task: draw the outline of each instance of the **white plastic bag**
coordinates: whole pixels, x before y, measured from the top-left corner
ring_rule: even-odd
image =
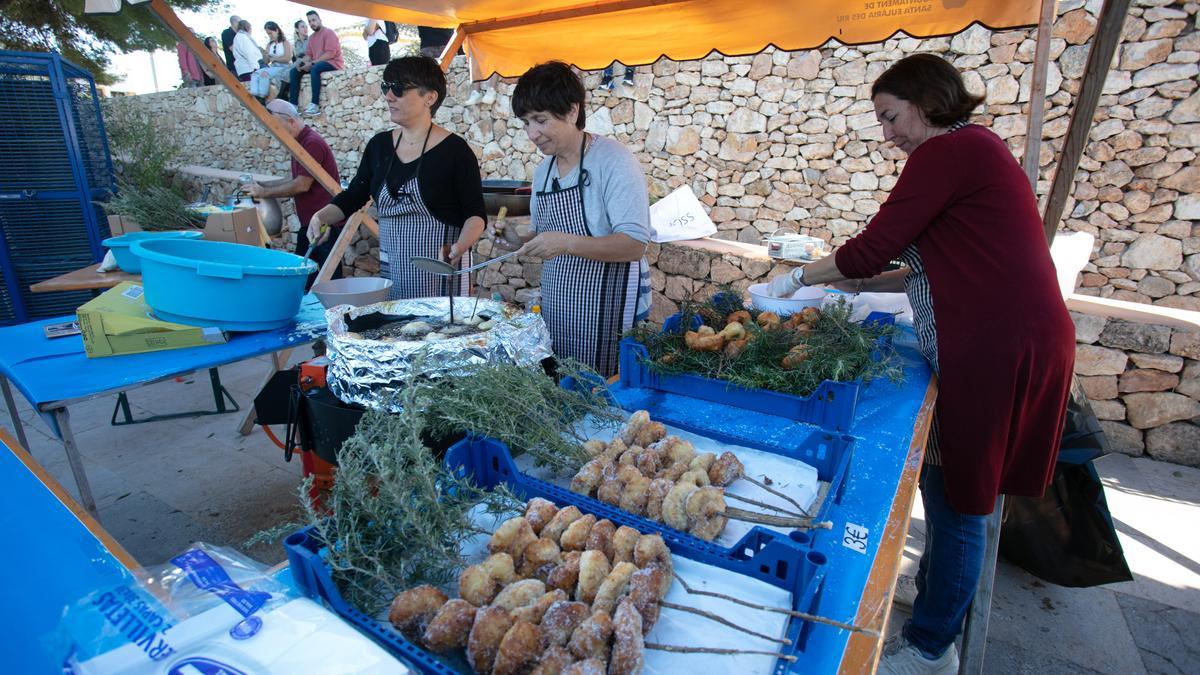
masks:
[[[650,218],[653,231],[652,242],[659,243],[700,238],[714,235],[717,230],[701,203],[688,186],[682,186],[650,206]]]

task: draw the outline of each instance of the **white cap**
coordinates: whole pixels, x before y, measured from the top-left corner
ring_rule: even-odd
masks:
[[[269,112],[280,114],[292,118],[298,119],[300,116],[296,106],[285,100],[277,98],[269,102],[266,107]]]

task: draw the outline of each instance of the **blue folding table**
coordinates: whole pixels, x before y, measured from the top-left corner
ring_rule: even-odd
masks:
[[[305,297],[293,324],[275,330],[232,334],[226,344],[99,358],[87,358],[80,336],[47,339],[42,326],[74,318],[60,317],[0,329],[0,385],[21,445],[28,448],[9,385],[10,380],[43,418],[54,435],[62,440],[84,508],[96,515],[96,506],[69,422],[68,406],[74,403],[122,392],[199,370],[208,369],[261,355],[286,350],[323,338],[327,328],[323,308],[312,294]]]

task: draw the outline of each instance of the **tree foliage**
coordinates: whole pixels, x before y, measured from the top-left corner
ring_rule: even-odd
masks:
[[[111,84],[116,79],[107,71],[112,53],[172,48],[178,39],[144,4],[135,5],[125,4],[120,12],[115,14],[84,14],[85,0],[0,0],[0,48],[21,51],[44,51],[57,50],[68,60],[90,71],[99,83]],[[222,0],[170,0],[174,10],[204,10],[221,6]]]

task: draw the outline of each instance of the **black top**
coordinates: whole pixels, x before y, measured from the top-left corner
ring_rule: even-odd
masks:
[[[387,187],[395,198],[401,186],[412,178],[420,163],[419,187],[423,202],[433,216],[447,225],[461,227],[469,217],[478,216],[486,220],[478,162],[467,142],[459,136],[451,134],[439,143],[427,149],[423,157],[406,163],[394,157],[394,143],[390,130],[375,135],[368,143],[357,171],[349,186],[331,201],[347,215],[361,208],[384,188],[384,174],[391,161],[391,169],[387,177]]]
[[[234,64],[235,58],[231,48],[237,33],[231,28],[226,28],[221,35],[221,40],[227,67],[234,72]]]

